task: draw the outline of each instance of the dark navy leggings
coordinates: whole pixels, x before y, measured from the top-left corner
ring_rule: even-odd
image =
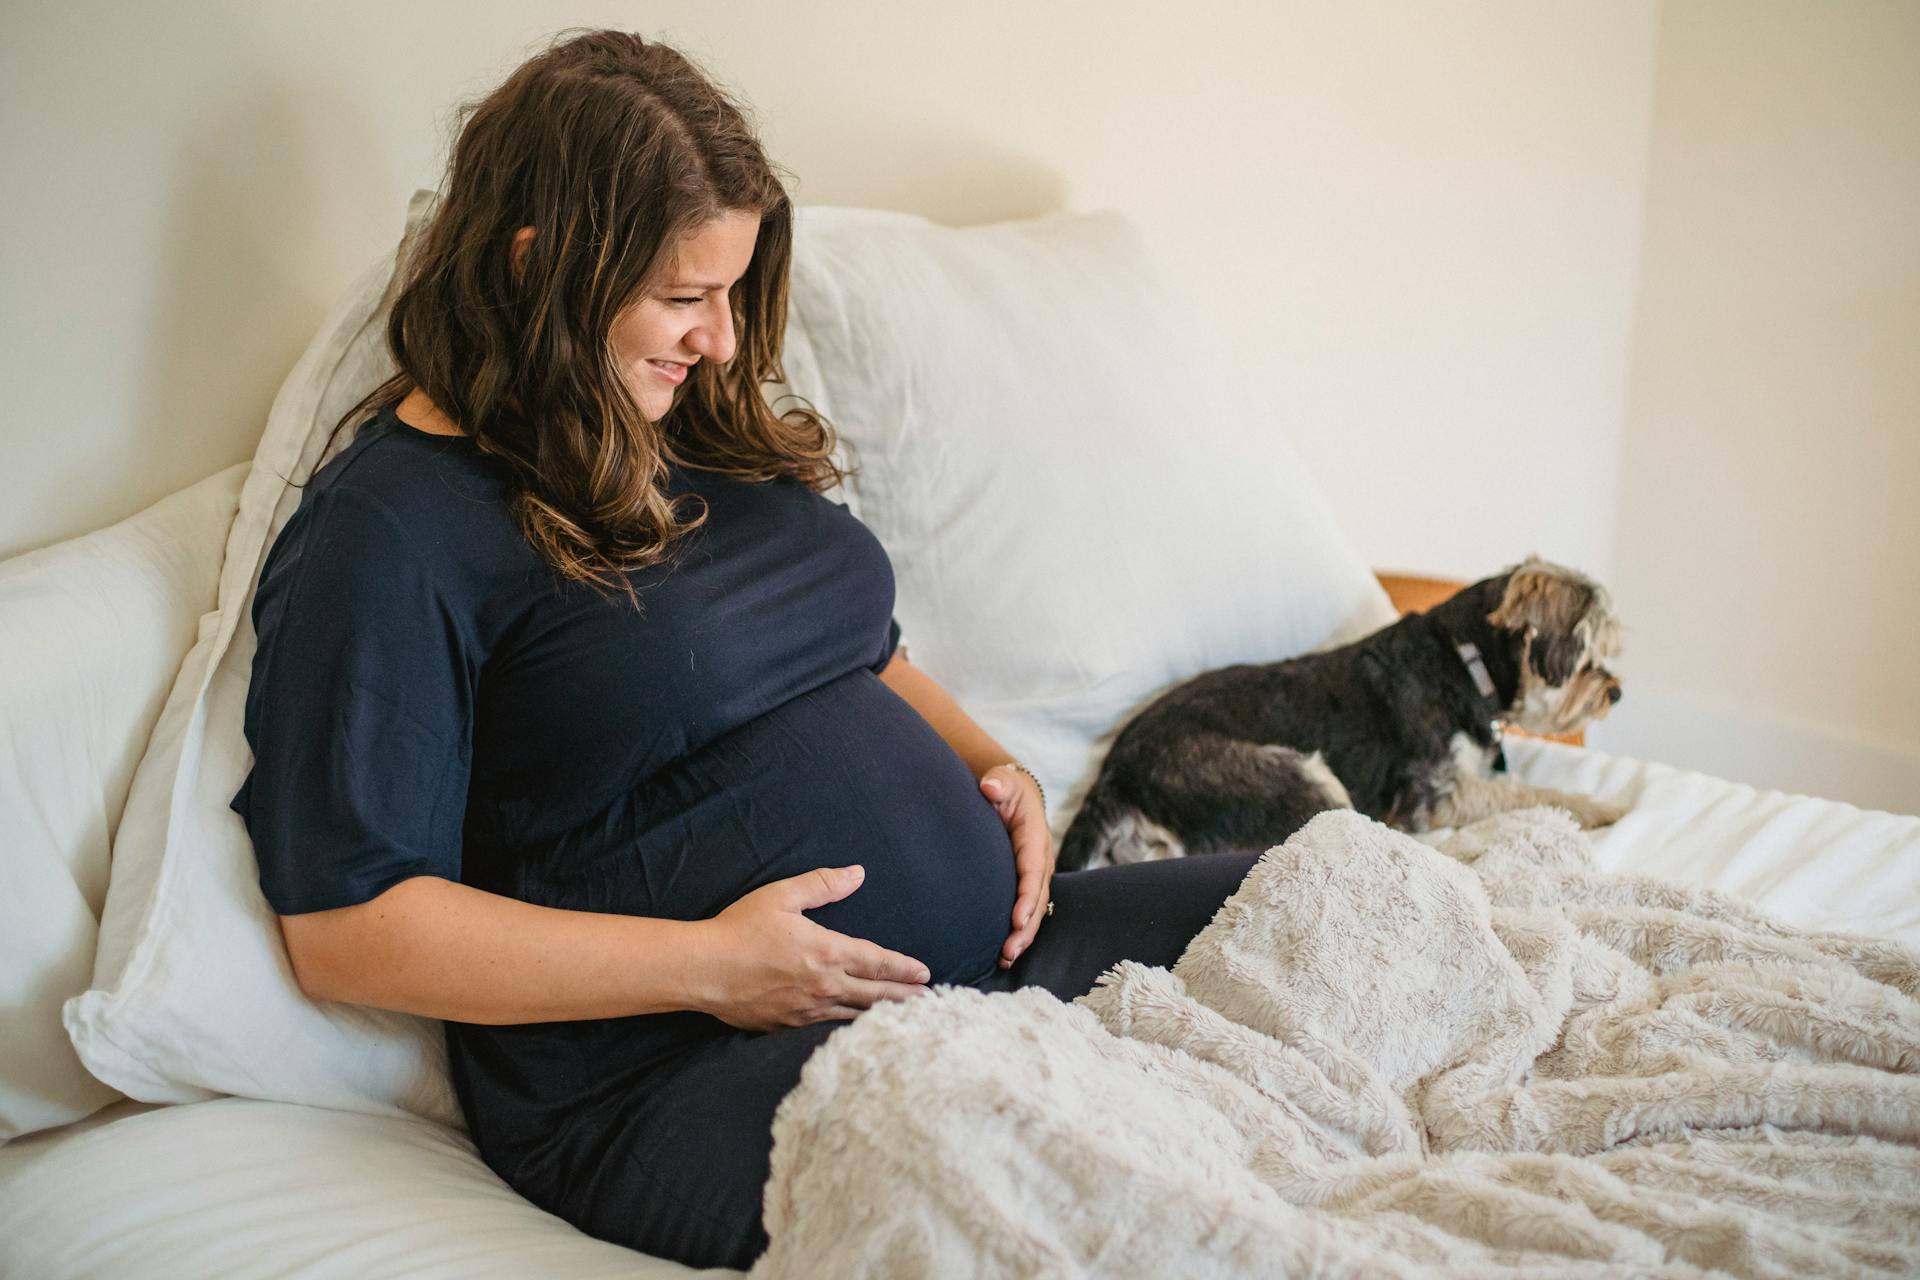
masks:
[[[567,1217],[589,1234],[697,1267],[749,1267],[768,1244],[761,1222],[762,1192],[769,1172],[774,1110],[795,1083],[807,1058],[844,1020],[764,1033],[735,1031],[698,1046],[648,1075],[646,1115],[603,1153],[602,1176],[593,1178],[582,1201],[567,1206]],[[1220,854],[1055,874],[1051,886],[1055,909],[1016,964],[973,985],[988,992],[1038,985],[1067,1001],[1086,993],[1105,970],[1125,959],[1169,968],[1245,877],[1259,855]]]

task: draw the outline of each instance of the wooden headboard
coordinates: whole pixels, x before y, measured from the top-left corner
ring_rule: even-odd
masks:
[[[1396,610],[1401,614],[1423,612],[1449,598],[1468,584],[1458,580],[1407,574],[1376,572],[1375,576],[1383,587]]]

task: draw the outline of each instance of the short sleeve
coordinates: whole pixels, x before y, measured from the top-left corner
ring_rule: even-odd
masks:
[[[898,649],[904,657],[904,647],[901,642],[902,631],[897,621],[890,618],[887,635],[879,659],[869,667],[876,674],[882,673]]]
[[[311,493],[287,524],[267,557],[252,613],[258,638],[245,710],[245,732],[255,756],[252,772],[230,804],[248,825],[267,902],[280,914],[298,914],[364,903],[404,879],[425,874],[458,881],[471,750],[474,691],[478,669],[462,612],[433,573],[423,530],[410,530],[377,498],[335,486]]]

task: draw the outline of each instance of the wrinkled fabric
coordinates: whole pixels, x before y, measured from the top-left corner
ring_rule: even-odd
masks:
[[[1124,963],[1071,1006],[1031,989],[998,999],[963,990],[864,1016],[817,1052],[779,1112],[764,1216],[771,1242],[752,1275],[1240,1277],[1275,1275],[1906,1275],[1920,1244],[1920,954],[1892,941],[1790,929],[1713,890],[1595,872],[1587,839],[1562,812],[1532,809],[1465,828],[1438,851],[1350,812],[1325,813],[1264,858],[1172,969]]]

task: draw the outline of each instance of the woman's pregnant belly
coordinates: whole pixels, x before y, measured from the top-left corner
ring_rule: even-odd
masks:
[[[926,964],[934,982],[969,983],[991,972],[1008,932],[1016,880],[1009,836],[967,767],[923,718],[868,670],[859,669],[771,710],[664,769],[545,857],[527,864],[519,896],[556,907],[686,919],[707,918],[761,885],[823,867],[861,864],[865,880],[851,895],[806,913],[823,926],[914,957]]]

